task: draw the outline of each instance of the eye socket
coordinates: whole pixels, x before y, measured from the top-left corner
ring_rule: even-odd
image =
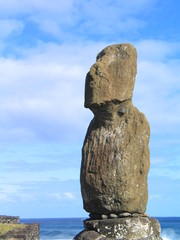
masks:
[[[124,115],[127,111],[128,110],[124,107],[120,108],[118,111],[118,115],[120,116]]]

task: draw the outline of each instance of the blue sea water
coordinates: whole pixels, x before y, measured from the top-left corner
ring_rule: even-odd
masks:
[[[65,240],[70,239],[72,240],[74,236],[78,233],[83,230],[83,220],[85,219],[79,218],[51,218],[49,219],[22,219],[21,222],[26,223],[31,223],[35,222],[40,223],[40,240]],[[178,217],[159,217],[158,219],[161,225],[162,235],[163,240],[180,240],[180,218]]]
[[[158,217],[157,219],[159,220],[161,227],[162,236],[163,240],[180,240],[180,217]]]

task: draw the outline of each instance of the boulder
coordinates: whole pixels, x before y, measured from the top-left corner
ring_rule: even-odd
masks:
[[[161,229],[158,220],[154,219],[155,218],[140,217],[136,218],[130,217],[126,217],[124,218],[115,219],[99,220],[85,220],[84,222],[85,230],[78,235],[79,236],[74,239],[78,240],[85,239],[91,240],[98,239],[109,239],[114,240],[112,239],[125,240],[161,240]],[[87,236],[84,238],[82,237]]]
[[[74,240],[108,240],[108,238],[107,238],[103,235],[99,234],[95,231],[89,231],[83,230],[83,231],[79,233],[79,234],[75,236]]]

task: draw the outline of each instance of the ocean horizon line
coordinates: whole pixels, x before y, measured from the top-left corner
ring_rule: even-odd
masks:
[[[22,217],[19,219],[87,219],[88,217],[88,216],[86,217]],[[148,216],[151,218],[180,218],[180,216]]]

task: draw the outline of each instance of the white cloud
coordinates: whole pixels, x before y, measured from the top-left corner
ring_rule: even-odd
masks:
[[[70,144],[72,141],[83,142],[87,127],[92,117],[90,110],[83,109],[85,76],[90,67],[95,61],[95,56],[107,44],[90,42],[85,44],[79,42],[77,45],[65,44],[60,45],[39,43],[39,47],[32,49],[18,49],[21,58],[19,60],[10,58],[0,58],[0,73],[1,77],[0,82],[1,93],[0,100],[0,107],[1,117],[0,122],[1,142],[16,141],[28,141],[39,139],[45,141],[56,140]],[[134,105],[144,112],[150,123],[152,135],[158,135],[160,140],[157,140],[154,145],[161,144],[161,150],[164,143],[167,148],[169,144],[178,146],[180,114],[180,108],[178,107],[180,86],[178,77],[180,74],[178,56],[179,46],[175,43],[155,41],[150,40],[150,50],[140,56],[138,64],[138,74],[134,92]],[[77,169],[69,170],[46,171],[46,177],[38,173],[33,175],[37,179],[45,181],[54,175],[57,179],[61,175],[62,179],[68,179],[72,172],[73,178],[78,179],[80,174]],[[148,49],[149,40],[137,43],[139,50],[143,53],[143,49]],[[164,158],[166,164],[167,158],[154,156],[153,165],[159,165],[163,164]],[[20,179],[30,180],[32,176],[22,173]],[[159,52],[157,60],[154,60],[151,53],[152,49],[156,52]],[[173,139],[162,139],[163,134],[168,134],[168,137]],[[160,169],[163,174],[169,176],[168,172]],[[166,58],[171,54],[170,61]],[[170,175],[173,176],[173,168]],[[153,169],[153,174],[157,174]]]
[[[90,66],[89,62],[93,63],[97,52],[101,49],[99,44],[93,46],[90,42],[90,46],[76,46],[76,48],[67,45],[63,46],[53,45],[48,45],[44,48],[40,50],[34,50],[27,52],[24,58],[20,60],[0,58],[0,63],[2,67],[0,70],[1,77],[0,82],[0,87],[2,91],[0,105],[0,109],[3,116],[0,121],[1,133],[4,137],[14,138],[16,134],[20,138],[31,137],[29,138],[40,137],[41,133],[54,136],[59,138],[61,135],[59,131],[63,124],[63,131],[66,127],[70,129],[76,128],[79,131],[87,131],[82,129],[86,124],[84,121],[88,115],[83,106],[84,98],[84,92],[85,76]],[[71,138],[73,138],[74,132],[71,133]],[[51,127],[51,133],[47,130]]]
[[[92,116],[89,110],[85,110],[83,106],[84,100],[84,91],[85,77],[90,67],[95,61],[95,55],[107,44],[103,43],[97,44],[90,42],[86,45],[80,42],[76,46],[65,44],[61,45],[53,44],[40,44],[39,47],[29,50],[21,49],[19,51],[22,56],[21,60],[0,58],[0,63],[1,67],[0,72],[1,77],[0,82],[1,93],[0,110],[2,116],[0,120],[1,132],[2,136],[8,138],[15,138],[16,135],[23,139],[34,138],[61,138],[66,135],[69,140],[78,136],[82,139],[85,134],[87,126]],[[180,74],[179,63],[176,59],[176,53],[180,50],[177,44],[162,42],[162,47],[160,51],[161,41],[151,41],[150,50],[146,51],[145,55],[141,54],[138,63],[138,73],[134,93],[134,103],[140,110],[144,112],[150,123],[152,133],[162,133],[165,127],[167,132],[171,133],[178,132],[180,119],[180,108],[178,108],[176,103],[179,102],[179,96],[180,86],[178,77]],[[140,52],[149,47],[149,41],[138,42],[137,45]],[[160,56],[155,62],[150,56],[153,48],[155,52],[161,51]],[[168,53],[174,53],[169,61],[165,60]],[[65,129],[68,129],[65,134]]]
[[[6,194],[1,194],[0,192],[0,202],[7,202],[5,203],[10,202],[10,203],[14,201]]]
[[[4,194],[15,194],[21,191],[22,189],[21,185],[17,184],[7,184],[1,183],[0,188],[0,192]]]
[[[36,133],[32,130],[28,128],[22,127],[8,127],[5,129],[1,125],[0,130],[1,138],[2,142],[13,141],[19,141],[20,138],[22,142],[25,141],[29,140],[33,140],[37,138]]]
[[[34,0],[28,0],[24,2],[26,3],[22,3],[25,1],[20,2],[23,4],[24,4],[24,9],[26,5],[29,5],[33,10],[34,11],[40,11],[45,13],[43,14],[47,14],[48,12],[55,13],[60,13],[65,12],[70,10],[68,9],[71,9],[75,1],[75,0],[60,1],[58,0],[39,0],[38,1]]]
[[[18,201],[27,202],[36,200],[36,198],[33,193],[25,192],[23,191],[28,191],[28,189],[26,189],[23,187],[23,183],[18,184],[20,185],[14,184],[5,184],[1,183],[0,192],[0,202],[9,202],[9,203]]]
[[[152,41],[149,47],[149,41],[144,41],[137,44],[140,51],[140,56],[138,64],[138,73],[134,93],[134,101],[136,106],[138,106],[141,111],[145,112],[148,120],[150,121],[151,129],[153,133],[164,132],[164,129],[166,129],[166,133],[175,133],[179,132],[178,128],[180,120],[180,108],[178,108],[176,103],[179,102],[179,96],[180,86],[179,82],[180,68],[179,70],[180,61],[176,59],[180,50],[180,46],[175,43],[162,42],[156,41]],[[170,53],[172,57],[168,60],[167,58]],[[147,49],[144,55],[141,53],[144,53],[143,49]],[[155,53],[153,57],[152,52]]]
[[[79,4],[78,9],[76,8],[75,14],[80,16],[77,18],[78,27],[80,27],[80,32],[77,28],[77,32],[82,36],[85,35],[103,37],[103,39],[106,37],[111,40],[114,39],[114,35],[118,36],[122,36],[122,33],[129,35],[130,32],[135,34],[138,30],[146,25],[146,23],[143,18],[143,14],[149,12],[151,8],[157,2],[152,0],[148,1],[117,1],[111,2],[113,1],[90,1],[88,2],[82,0]],[[136,16],[141,13],[141,19]],[[79,9],[82,11],[79,14]]]
[[[60,29],[61,29],[60,23],[64,22],[65,23],[69,23],[67,22],[73,23],[73,18],[69,16],[73,13],[74,5],[78,2],[74,0],[63,1],[53,0],[44,0],[46,1],[38,0],[39,1],[33,0],[32,1],[26,0],[10,0],[4,1],[0,0],[0,13],[2,18],[16,18],[17,20],[21,18],[24,21],[25,25],[30,22],[37,24],[40,29],[45,32],[58,36],[61,31]],[[9,21],[8,25],[9,26],[3,29],[7,30],[4,32],[6,33],[11,26]],[[3,25],[5,25],[5,22],[3,22]]]
[[[152,164],[156,166],[157,165],[165,164],[167,161],[167,159],[160,157],[151,157],[151,162],[150,160],[151,164]]]
[[[74,1],[74,0],[61,1],[57,0],[37,0],[39,1],[33,0],[5,0],[7,1],[0,0],[1,10],[0,8],[1,15],[8,15],[8,16],[20,14],[20,15],[24,15],[29,14],[35,12],[41,12],[45,14],[46,14],[49,12],[53,13],[51,14],[58,12],[58,13],[67,11],[71,8]]]
[[[69,192],[65,192],[64,194],[65,198],[67,198],[69,200],[74,200],[75,199],[75,195],[73,193]]]
[[[40,29],[43,31],[48,33],[54,36],[62,37],[63,35],[63,33],[60,28],[58,23],[56,21],[52,21],[51,19],[46,20],[48,19],[39,20],[38,18],[31,18],[34,22],[38,24]]]
[[[156,169],[153,169],[153,172],[151,174],[152,178],[153,176],[166,177],[170,179],[177,180],[179,181],[180,179],[180,166],[178,166],[174,165],[174,166],[170,168],[170,167],[167,166]]]
[[[130,30],[134,32],[140,28],[144,27],[145,23],[142,16],[141,20],[136,16],[140,14],[148,13],[156,3],[156,0],[120,1],[114,1],[113,4],[110,0],[104,1],[98,1],[93,0],[89,1],[75,0],[60,1],[56,0],[44,0],[46,1],[38,0],[39,1],[33,0],[10,0],[4,1],[0,0],[1,7],[0,12],[2,17],[23,17],[26,21],[34,23],[43,31],[59,38],[73,40],[79,38],[79,35],[86,36],[93,34],[100,36],[107,36],[115,31],[122,33],[124,31],[127,35]],[[74,36],[71,32],[75,34]]]
[[[43,179],[39,180],[31,174],[31,179],[26,179],[22,177],[20,172],[19,174],[19,179],[20,179],[19,183],[15,183],[11,181],[9,182],[11,183],[3,183],[1,180],[0,189],[0,202],[5,202],[3,203],[10,202],[8,203],[15,202],[13,203],[22,202],[29,202],[48,201],[46,202],[59,201],[64,202],[68,200],[70,201],[77,200],[77,198],[80,198],[79,184],[79,180],[73,181],[75,180],[67,181],[59,181],[58,179],[52,180]],[[13,177],[17,176],[17,174],[12,174]],[[45,175],[44,171],[43,174]]]
[[[28,13],[32,11],[40,11],[45,12],[44,15],[48,12],[57,13],[68,11],[75,5],[77,6],[82,5],[87,7],[89,6],[95,8],[97,8],[101,6],[102,8],[106,8],[107,6],[111,7],[112,5],[110,0],[102,1],[102,0],[97,2],[94,0],[88,1],[86,2],[82,0],[69,0],[65,1],[53,0],[37,0],[39,1],[33,0],[5,0],[7,1],[0,0],[1,9],[2,13],[4,12],[7,14],[24,13],[22,12]],[[145,9],[143,8],[148,8],[156,3],[156,1],[154,0],[133,0],[129,1],[125,0],[117,1],[118,0],[114,1],[114,6],[120,7],[120,12],[123,13],[127,14],[139,11],[143,11]]]
[[[160,196],[162,195],[156,194],[153,195],[152,193],[149,197],[150,200],[159,200],[157,201],[162,200],[164,199]]]
[[[177,42],[173,42],[171,43],[167,41],[157,40],[149,39],[147,39],[136,43],[136,46],[138,54],[138,59],[145,61],[152,61],[155,63],[160,61],[164,61],[168,58],[169,59],[178,52],[180,52],[180,44]]]
[[[59,201],[60,199],[60,201],[65,200],[74,200],[76,198],[74,194],[70,192],[61,193],[57,192],[49,194],[50,197],[54,199]]]
[[[79,185],[76,192],[72,186],[72,182],[64,184],[59,181],[74,179],[79,183],[79,167],[80,157],[74,156],[74,152],[67,154],[55,156],[47,151],[49,147],[54,154],[54,143],[59,144],[63,143],[70,150],[74,142],[78,143],[78,148],[83,141],[87,127],[92,117],[90,110],[83,109],[85,76],[90,67],[95,61],[95,55],[109,43],[131,39],[143,38],[144,34],[148,34],[153,37],[153,32],[163,36],[161,30],[154,28],[152,32],[147,28],[153,25],[152,16],[154,20],[160,11],[156,6],[159,0],[117,0],[113,1],[107,0],[94,1],[70,0],[65,1],[53,0],[0,0],[0,49],[1,53],[0,62],[0,87],[1,91],[0,98],[0,139],[1,153],[6,150],[9,155],[1,154],[0,166],[2,170],[1,176],[0,201],[5,203],[13,201],[13,206],[17,206],[14,202],[40,202],[38,206],[42,205],[42,200],[46,195],[47,201],[54,200],[60,204],[80,198]],[[161,179],[173,179],[178,180],[180,175],[178,160],[175,156],[178,152],[179,147],[179,135],[180,109],[178,105],[179,101],[180,86],[179,82],[180,68],[179,54],[180,48],[179,43],[159,40],[147,39],[135,43],[138,51],[138,74],[134,94],[134,105],[144,112],[150,123],[153,141],[151,145],[154,150],[152,155],[150,177]],[[36,144],[42,146],[39,152],[45,154],[38,157],[32,149]],[[21,142],[29,144],[34,140],[29,150],[25,151]],[[9,153],[11,141],[15,150]],[[160,199],[158,194],[150,197],[152,199]],[[53,163],[44,160],[57,158]],[[3,144],[9,146],[5,150],[1,148]],[[145,31],[138,34],[139,30],[146,27]],[[78,160],[78,164],[73,165],[71,162]],[[50,183],[50,179],[56,179],[54,183]],[[89,38],[97,41],[90,43]],[[47,43],[52,40],[57,43]],[[56,164],[58,158],[62,159]],[[59,162],[64,161],[64,165]],[[104,42],[100,42],[102,38]]]
[[[58,181],[77,180],[79,179],[79,167],[73,167],[69,166],[69,168],[62,168],[60,167],[52,170],[52,169],[44,171],[41,171],[39,168],[39,171],[23,171],[23,169],[20,169],[9,172],[7,171],[2,173],[1,175],[2,177],[6,177],[6,184],[10,184],[11,185],[13,181],[13,184],[21,185],[21,183],[25,183],[35,181],[36,183],[43,182],[43,181],[46,182],[50,181],[52,178],[56,178]]]
[[[19,200],[20,201],[25,202],[29,202],[37,200],[37,198],[33,195],[32,191],[31,193],[22,193],[17,195],[17,196]]]
[[[10,184],[1,182],[0,187],[0,202],[14,202],[15,198],[15,196],[16,196],[21,192],[22,188],[20,184],[12,184],[12,183]]]
[[[12,34],[13,33],[21,33],[23,29],[24,25],[22,21],[20,21],[13,19],[4,19],[2,20],[1,18],[0,23],[0,37],[2,41],[2,38],[6,38]]]

